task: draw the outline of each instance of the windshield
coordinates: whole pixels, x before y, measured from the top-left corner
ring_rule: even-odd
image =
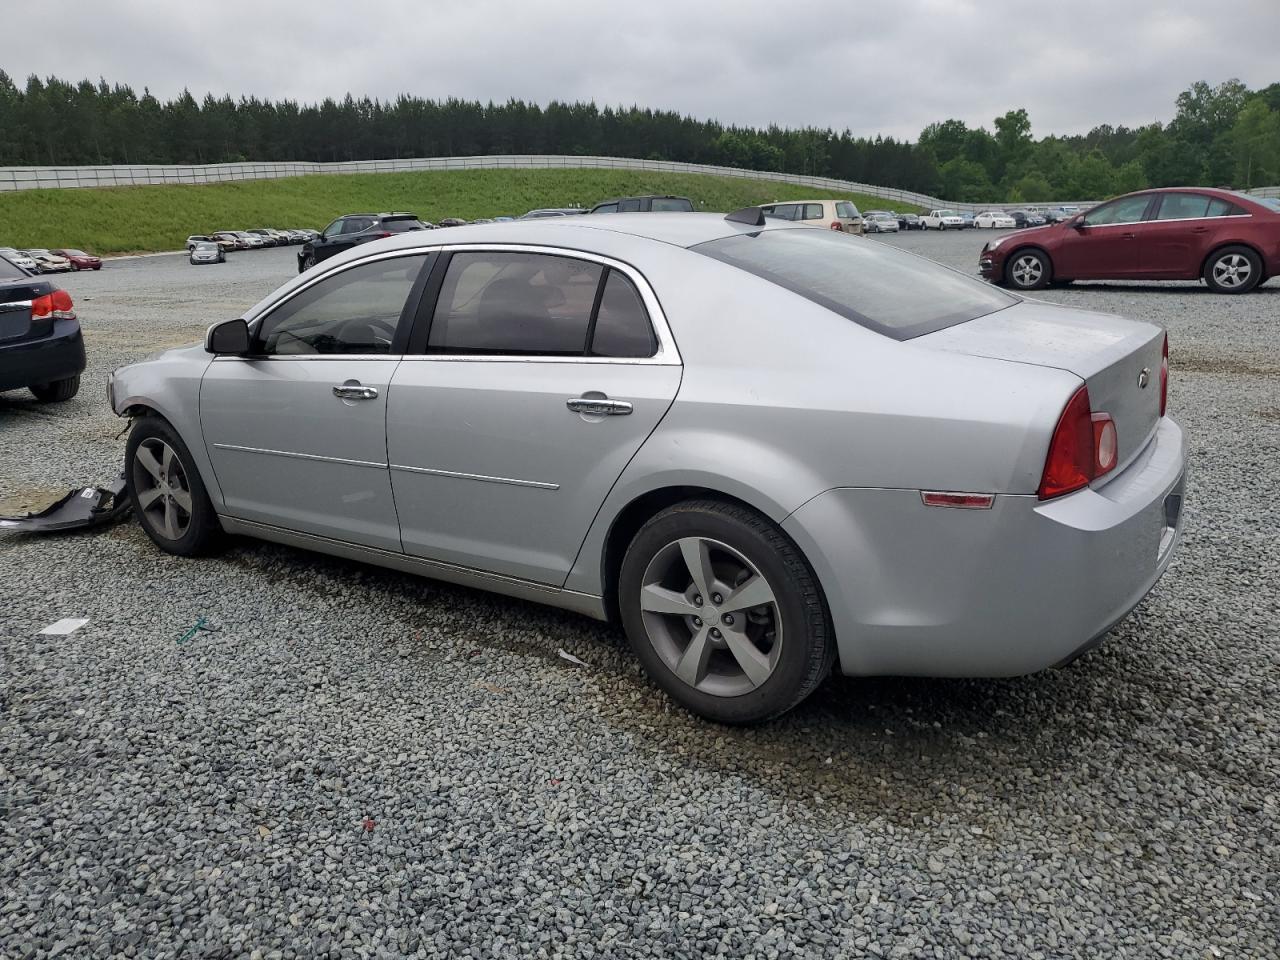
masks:
[[[8,260],[4,251],[0,250],[0,281],[20,279],[29,276],[26,272]]]
[[[958,215],[954,211],[950,210],[940,210],[937,215],[940,217],[953,217]]]
[[[929,260],[882,244],[868,242],[841,232],[786,228],[732,236],[692,246],[692,250],[725,262],[792,291],[870,329],[903,341],[1000,310],[1019,302],[1017,298]]]

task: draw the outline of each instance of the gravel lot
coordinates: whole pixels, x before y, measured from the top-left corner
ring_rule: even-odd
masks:
[[[718,729],[674,709],[642,678],[617,630],[563,613],[272,545],[241,541],[213,560],[180,561],[158,552],[132,522],[90,535],[0,540],[0,956],[499,957],[1280,957],[1280,496],[1280,280],[1248,297],[1219,297],[1195,285],[1082,284],[1046,293],[1046,299],[1158,321],[1171,329],[1171,411],[1188,430],[1193,461],[1182,552],[1153,594],[1100,648],[1066,669],[1002,682],[836,678],[781,723],[745,731]],[[293,250],[237,253],[226,266],[191,268],[181,256],[109,262],[100,273],[67,276],[85,327],[91,364],[80,396],[65,405],[37,406],[21,392],[0,396],[0,513],[31,506],[117,472],[124,444],[102,390],[108,370],[200,336],[208,322],[232,317],[293,273]],[[886,240],[972,272],[982,233],[891,236]],[[64,615],[92,620],[69,638],[35,635]],[[218,629],[181,641],[200,616]]]

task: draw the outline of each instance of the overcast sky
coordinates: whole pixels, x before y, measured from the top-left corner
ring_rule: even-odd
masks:
[[[1234,0],[1228,5],[1195,0],[1077,0],[1017,4],[955,0],[771,0],[595,0],[418,0],[272,2],[268,0],[60,1],[3,5],[0,66],[21,85],[30,73],[123,82],[168,98],[186,86],[199,98],[208,92],[310,101],[352,94],[392,98],[401,91],[431,98],[574,100],[661,108],[737,124],[828,127],[914,139],[926,123],[953,117],[990,127],[992,118],[1015,106],[1029,109],[1034,135],[1084,132],[1098,123],[1136,125],[1173,116],[1175,95],[1199,78],[1214,83],[1236,76],[1253,88],[1280,80],[1280,0]]]

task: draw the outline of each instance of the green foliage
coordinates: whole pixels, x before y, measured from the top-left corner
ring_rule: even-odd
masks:
[[[363,211],[408,210],[434,222],[450,215],[467,219],[520,214],[537,207],[587,206],[613,195],[668,193],[690,197],[699,210],[726,211],[774,200],[816,198],[822,191],[772,181],[693,175],[586,169],[580,170],[468,170],[391,174],[327,175],[213,184],[0,192],[0,243],[20,247],[77,247],[101,254],[179,249],[189,234],[264,226],[322,228],[340,214]],[[917,208],[859,194],[842,194],[862,209],[890,207],[916,213]]]

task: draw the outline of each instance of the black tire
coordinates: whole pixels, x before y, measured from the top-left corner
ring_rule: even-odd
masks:
[[[70,268],[72,272],[79,272],[80,269],[78,265],[72,262]]]
[[[1212,291],[1224,294],[1239,294],[1246,293],[1256,288],[1263,279],[1261,259],[1253,249],[1238,244],[1217,249],[1207,258],[1202,273],[1203,279]]]
[[[170,424],[161,417],[152,415],[140,418],[133,423],[126,446],[125,477],[130,501],[139,524],[156,545],[166,552],[180,556],[191,557],[210,553],[222,537],[221,527],[197,468],[188,448]],[[179,480],[182,490],[190,497],[191,511],[181,510],[190,518],[181,535],[175,538],[167,536],[154,517],[140,502],[142,475],[148,472],[138,458],[139,449],[149,440],[157,440],[170,447],[183,471]]]
[[[1006,285],[1019,290],[1032,290],[1045,288],[1052,280],[1052,265],[1047,255],[1041,251],[1033,248],[1025,248],[1013,251],[1005,262],[1004,278]]]
[[[314,253],[310,253],[299,259],[299,274],[314,267],[317,262]]]
[[[70,399],[78,393],[81,377],[77,375],[72,377],[43,384],[33,385],[29,388],[36,399],[42,402],[62,402]]]
[[[828,675],[835,659],[835,641],[818,581],[797,547],[771,521],[743,506],[715,500],[695,500],[674,505],[651,518],[635,535],[623,560],[618,583],[619,612],[630,644],[645,671],[665,692],[690,711],[714,722],[737,725],[763,722],[784,714],[812,693]],[[679,540],[701,537],[729,548],[747,560],[765,581],[774,598],[769,604],[739,613],[743,633],[761,616],[763,630],[782,628],[776,658],[766,678],[754,688],[728,696],[705,692],[682,680],[659,652],[640,605],[646,574]],[[691,640],[693,627],[679,614],[648,613],[658,632],[669,629],[672,636]],[[731,673],[738,664],[727,649],[719,648],[709,655]],[[733,623],[733,616],[718,618],[724,623]],[[715,681],[718,676],[708,669],[707,678]],[[724,568],[715,567],[717,578]]]

